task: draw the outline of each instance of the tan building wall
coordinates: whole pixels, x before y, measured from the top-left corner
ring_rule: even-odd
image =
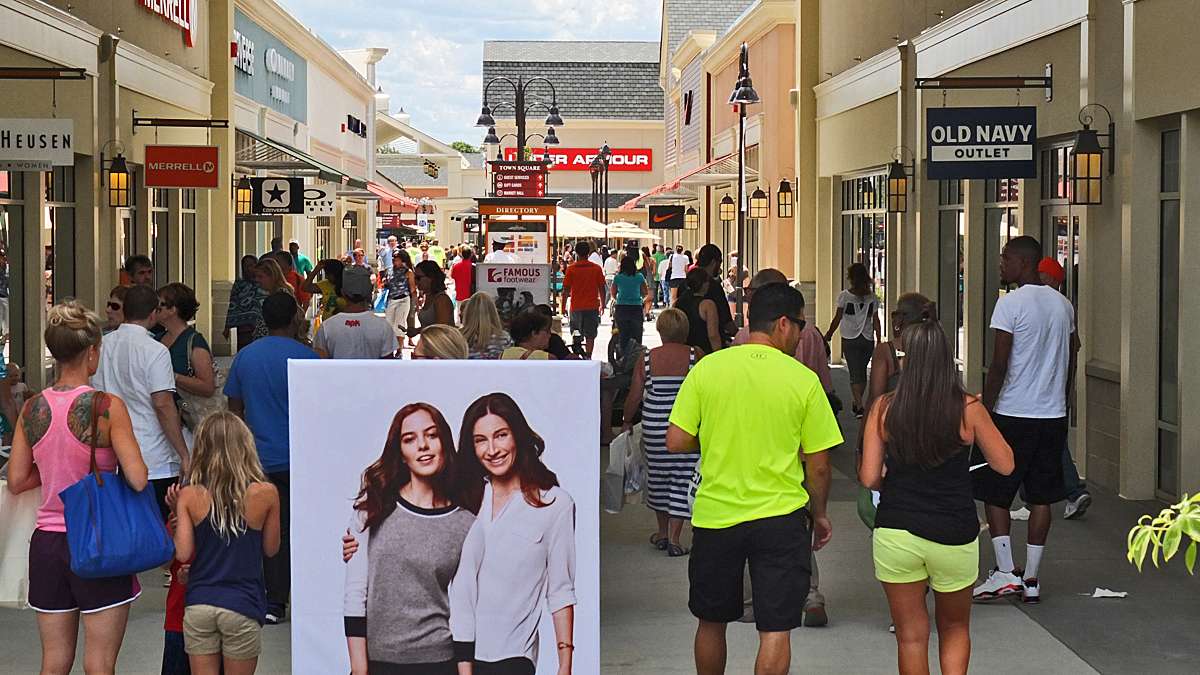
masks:
[[[1200,419],[1181,413],[1200,398],[1200,377],[1185,366],[1200,353],[1200,340],[1189,329],[1200,312],[1180,294],[1200,279],[1200,249],[1190,213],[1200,211],[1200,99],[1196,85],[1196,56],[1177,49],[1190,39],[1190,3],[1181,0],[1033,3],[1022,0],[991,0],[978,3],[946,3],[944,18],[924,16],[924,3],[820,2],[819,20],[809,20],[796,40],[819,42],[821,83],[814,87],[817,152],[814,197],[799,206],[817,218],[817,325],[827,324],[834,295],[842,284],[841,185],[865,172],[882,170],[897,144],[911,149],[917,171],[907,213],[887,216],[889,299],[902,290],[917,289],[938,300],[954,296],[954,244],[939,226],[948,211],[961,210],[963,242],[963,373],[969,389],[979,390],[986,372],[988,321],[999,242],[987,209],[1011,208],[1020,233],[1037,236],[1050,251],[1054,225],[1078,219],[1077,325],[1083,344],[1076,381],[1073,446],[1080,471],[1091,481],[1130,498],[1177,495],[1200,484]],[[1106,106],[1116,122],[1115,173],[1103,175],[1104,204],[1092,207],[1071,206],[1043,191],[1043,177],[1019,181],[1019,197],[1010,204],[984,204],[992,196],[985,181],[963,181],[961,206],[939,207],[939,184],[924,179],[924,110],[942,106],[1004,106],[1019,104],[1038,107],[1039,152],[1072,144],[1082,106],[1094,103]],[[916,91],[914,77],[967,76],[1041,76],[1048,63],[1054,72],[1052,101],[1039,89],[1010,90]],[[1098,131],[1108,131],[1105,112],[1089,108]],[[812,7],[797,3],[799,16],[810,16]],[[1178,208],[1178,228],[1165,215]],[[1179,148],[1177,164],[1163,149]]]

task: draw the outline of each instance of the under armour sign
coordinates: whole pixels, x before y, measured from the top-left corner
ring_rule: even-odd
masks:
[[[261,215],[301,214],[305,212],[304,178],[251,178],[252,192],[252,213]]]

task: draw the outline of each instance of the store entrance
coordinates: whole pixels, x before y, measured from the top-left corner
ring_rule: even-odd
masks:
[[[282,216],[271,216],[253,215],[237,217],[237,261],[246,255],[260,256],[270,250],[270,241],[276,237],[282,237],[283,231],[283,221]]]

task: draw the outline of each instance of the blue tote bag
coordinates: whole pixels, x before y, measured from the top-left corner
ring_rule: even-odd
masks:
[[[72,571],[82,578],[102,578],[134,574],[163,565],[174,556],[174,545],[163,521],[153,491],[147,487],[140,492],[133,490],[121,476],[114,472],[100,472],[96,460],[97,420],[104,394],[97,392],[93,399],[91,449],[91,472],[78,482],[58,493],[63,503]]]

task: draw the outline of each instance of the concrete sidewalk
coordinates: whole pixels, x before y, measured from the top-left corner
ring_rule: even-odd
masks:
[[[1194,673],[1200,652],[1195,636],[1200,633],[1200,609],[1195,601],[1200,582],[1188,576],[1179,559],[1160,571],[1148,565],[1141,575],[1124,560],[1124,535],[1141,513],[1157,512],[1163,505],[1153,502],[1131,502],[1094,490],[1095,502],[1083,521],[1055,522],[1043,564],[1043,603],[1034,607],[1006,601],[974,607],[972,672],[1024,674],[1145,673],[1161,674]],[[651,548],[646,539],[654,527],[654,516],[641,504],[628,504],[619,515],[601,514],[602,673],[661,674],[694,672],[692,645],[695,623],[687,609],[687,558],[672,559]],[[834,477],[830,508],[835,533],[832,543],[819,554],[822,590],[828,599],[829,627],[797,630],[793,637],[793,673],[895,673],[895,639],[887,630],[890,620],[883,592],[873,577],[869,534],[856,517],[851,443],[833,452]],[[144,594],[134,605],[117,671],[151,675],[160,672],[164,594],[161,572],[142,574]],[[0,608],[0,675],[37,673],[41,654],[34,613]],[[290,623],[266,627],[258,673],[290,673]],[[758,638],[752,625],[734,624],[729,627],[729,674],[751,673]],[[1084,596],[1098,586],[1131,593],[1125,600],[1099,600]],[[1024,523],[1014,524],[1017,559],[1024,559]],[[845,371],[835,367],[834,378],[845,401],[850,401]],[[857,438],[857,423],[848,412],[841,420],[845,437]],[[981,571],[992,566],[987,534],[981,536]],[[596,355],[607,353],[607,322],[596,347]],[[646,324],[646,343],[658,345],[652,324]],[[931,638],[931,664],[937,673],[936,636]],[[82,638],[74,672],[82,673]],[[297,663],[296,673],[307,672]]]

